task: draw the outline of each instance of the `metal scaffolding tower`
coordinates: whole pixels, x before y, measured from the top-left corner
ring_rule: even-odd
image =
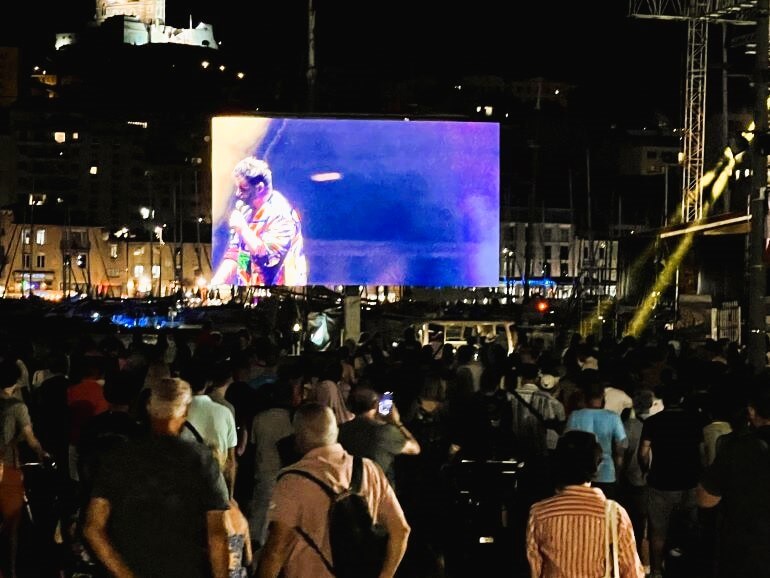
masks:
[[[629,15],[633,17],[663,20],[686,21],[688,26],[688,34],[685,93],[685,114],[683,130],[683,155],[682,202],[681,218],[684,223],[697,221],[703,217],[703,192],[700,184],[704,170],[708,30],[710,23],[726,23],[738,25],[754,25],[753,14],[758,0],[630,0]]]

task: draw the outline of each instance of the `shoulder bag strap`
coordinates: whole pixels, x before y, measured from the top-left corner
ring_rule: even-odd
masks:
[[[203,436],[199,432],[190,421],[185,421],[183,428],[184,427],[189,430],[196,440],[200,443],[205,443]]]
[[[617,504],[614,500],[607,499],[605,505],[605,578],[620,578],[618,552],[619,546],[617,516]]]
[[[528,409],[541,423],[545,424],[545,418],[528,402],[514,389],[511,392],[514,397]]]
[[[618,531],[618,504],[613,499],[612,504],[612,516],[611,520],[612,524],[612,536],[614,545],[613,554],[613,565],[615,576],[616,578],[620,578],[619,563],[619,547],[620,549]]]

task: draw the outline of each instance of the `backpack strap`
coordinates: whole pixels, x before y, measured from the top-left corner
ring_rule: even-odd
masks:
[[[333,566],[327,559],[323,553],[320,548],[310,536],[303,529],[296,525],[295,529],[298,533],[319,556],[329,572],[331,574],[336,576]]]
[[[282,471],[277,477],[276,481],[288,474],[293,474],[310,480],[319,486],[329,496],[332,501],[336,498],[337,494],[325,483],[315,476],[303,470],[297,469],[290,469]],[[319,556],[329,572],[333,575],[335,575],[333,566],[323,553],[320,548],[308,533],[303,530],[300,526],[293,527],[297,532]]]
[[[277,477],[277,480],[288,474],[292,474],[300,476],[312,481],[320,487],[329,497],[333,502],[338,494],[327,484],[308,472],[298,469],[283,470]],[[329,572],[333,575],[336,575],[332,564],[326,557],[311,536],[300,527],[295,525],[295,529],[298,533],[319,556]],[[350,492],[358,493],[360,490],[362,479],[363,464],[362,459],[358,456],[354,456],[350,488]]]
[[[303,470],[297,469],[287,469],[278,474],[276,480],[280,479],[289,473],[303,477],[312,481],[322,488],[327,495],[333,500],[338,495],[331,487],[312,474]]]
[[[303,477],[312,481],[322,488],[327,495],[333,500],[338,494],[327,484],[312,474],[306,471],[298,469],[287,469],[278,474],[277,480],[288,474],[294,474]],[[363,473],[363,463],[362,458],[358,456],[354,456],[351,478],[350,489],[352,493],[359,493],[361,488]]]

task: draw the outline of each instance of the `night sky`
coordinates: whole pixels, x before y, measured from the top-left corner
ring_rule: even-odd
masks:
[[[584,97],[613,116],[643,116],[650,110],[676,117],[680,114],[687,26],[681,23],[632,19],[627,16],[627,2],[618,0],[601,0],[594,2],[503,2],[488,0],[460,3],[432,0],[390,0],[386,3],[355,0],[317,0],[317,65],[347,71],[367,68],[392,77],[431,74],[492,74],[515,80],[537,76],[574,83],[583,91]],[[289,53],[305,54],[305,1],[266,0],[240,1],[167,0],[167,23],[186,27],[191,14],[194,22],[203,21],[213,24],[216,36],[226,50],[251,55],[256,60]],[[18,3],[19,17],[0,22],[0,44],[47,45],[56,31],[71,30],[92,17],[96,6],[94,0],[72,0],[48,4],[48,13],[42,20],[36,4]]]

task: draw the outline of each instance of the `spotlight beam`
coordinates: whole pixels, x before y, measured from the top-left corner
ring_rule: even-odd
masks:
[[[671,284],[682,261],[691,247],[695,232],[701,229],[697,227],[704,225],[704,220],[708,215],[714,203],[724,191],[738,161],[742,159],[742,155],[734,156],[730,148],[726,148],[719,162],[718,167],[709,171],[706,186],[713,183],[710,200],[704,204],[702,217],[694,223],[692,228],[688,229],[667,261],[665,266],[656,279],[651,290],[647,295],[629,324],[629,334],[638,337],[646,327],[658,303],[660,296]],[[663,239],[663,234],[658,236]]]

